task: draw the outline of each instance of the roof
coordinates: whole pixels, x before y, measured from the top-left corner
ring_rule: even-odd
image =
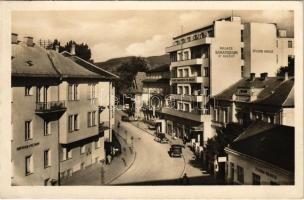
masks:
[[[206,26],[196,29],[180,35],[173,37],[173,40],[175,40],[191,34],[202,31],[209,29],[213,27],[213,24]]]
[[[96,73],[97,73],[105,78],[110,79],[118,79],[119,77],[119,76],[103,69],[99,67],[94,64],[87,61],[75,55],[73,55],[69,52],[65,51],[64,50],[61,54],[71,59],[78,64]]]
[[[294,172],[294,127],[272,124],[257,120],[250,125],[245,131],[230,144],[229,148],[240,153],[250,156],[262,161],[269,163],[282,169],[286,170],[290,172]]]
[[[83,67],[79,65],[72,60],[68,58],[65,57],[59,53],[53,50],[50,50],[48,53],[55,67],[61,75],[61,76],[66,77],[78,77],[83,78],[81,77],[90,78],[102,78],[102,76]]]
[[[12,53],[11,66],[12,72],[11,70],[12,75],[17,76],[31,76],[36,77],[34,76],[45,77],[58,77],[60,76],[55,69],[52,64],[45,49],[37,45],[32,46],[34,47],[29,47],[24,43],[20,42],[17,44],[12,44]]]
[[[291,78],[287,80],[281,79],[277,77],[268,77],[265,81],[257,77],[252,81],[248,78],[244,78],[240,80],[236,83],[232,85],[222,92],[214,96],[218,100],[225,100],[232,101],[234,95],[237,91],[238,88],[249,88],[262,89],[260,93],[258,93],[256,100],[250,103],[265,105],[284,106],[290,107],[294,106],[294,94],[293,90],[294,86],[294,80],[295,79]]]
[[[108,78],[110,75],[105,75],[103,76],[95,71],[78,64],[71,59],[66,57],[59,53],[53,50],[47,50],[44,48],[34,44],[34,46],[27,46],[24,42],[20,42],[17,44],[12,44],[12,76],[37,77],[54,77],[77,78],[96,78],[101,79]]]

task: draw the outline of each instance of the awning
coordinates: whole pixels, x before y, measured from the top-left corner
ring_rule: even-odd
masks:
[[[191,130],[193,132],[203,131],[204,129],[204,127],[202,123],[201,125],[192,127]]]

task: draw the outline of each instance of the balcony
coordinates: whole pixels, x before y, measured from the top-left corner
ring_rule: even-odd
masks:
[[[212,37],[206,37],[204,38],[195,40],[181,44],[168,47],[166,47],[166,52],[168,53],[176,51],[183,49],[192,47],[200,45],[209,44],[213,43],[212,42],[213,37],[212,39]]]
[[[56,118],[61,116],[66,110],[65,101],[51,101],[49,102],[36,102],[36,108],[35,113],[40,116],[43,117],[48,116],[48,118],[52,116]]]
[[[178,117],[185,119],[191,120],[199,122],[203,122],[210,119],[210,115],[206,114],[203,114],[203,110],[199,110],[197,109],[190,112],[178,110],[171,108],[165,107],[160,111],[164,114],[166,114]]]
[[[171,62],[170,69],[172,69],[174,67],[184,66],[199,65],[203,65],[203,67],[209,67],[209,59],[207,58],[195,58],[193,59],[185,60],[173,62]]]
[[[170,97],[176,100],[185,101],[198,102],[202,102],[203,100],[203,96],[201,95],[186,95],[174,94],[170,94]]]
[[[207,87],[208,85],[209,87],[209,77],[178,77],[174,78],[171,78],[170,82],[172,83],[170,84],[183,83],[203,83],[203,85]]]

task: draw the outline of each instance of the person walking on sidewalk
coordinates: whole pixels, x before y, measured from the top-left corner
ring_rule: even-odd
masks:
[[[111,161],[112,158],[110,154],[108,154],[107,157],[107,164],[110,165]]]

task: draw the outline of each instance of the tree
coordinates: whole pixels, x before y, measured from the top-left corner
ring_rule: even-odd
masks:
[[[120,77],[120,79],[116,80],[114,83],[117,93],[122,94],[128,92],[129,92],[132,87],[132,83],[135,77],[138,72],[143,72],[147,71],[148,67],[148,65],[145,59],[141,57],[132,57],[130,60],[125,62],[120,65],[117,70],[118,74]]]
[[[52,44],[52,49],[55,50],[57,45],[59,46],[59,52],[65,51],[70,52],[73,43],[74,45],[75,43],[75,55],[85,60],[93,63],[93,60],[91,58],[91,51],[88,45],[84,43],[79,44],[72,40],[68,41],[65,46],[61,46],[60,43],[61,42],[57,39],[55,39]]]
[[[277,72],[277,76],[284,76],[286,72],[287,72],[289,76],[294,76],[294,58],[290,57],[288,57],[288,66],[284,66],[280,67],[278,71]]]

